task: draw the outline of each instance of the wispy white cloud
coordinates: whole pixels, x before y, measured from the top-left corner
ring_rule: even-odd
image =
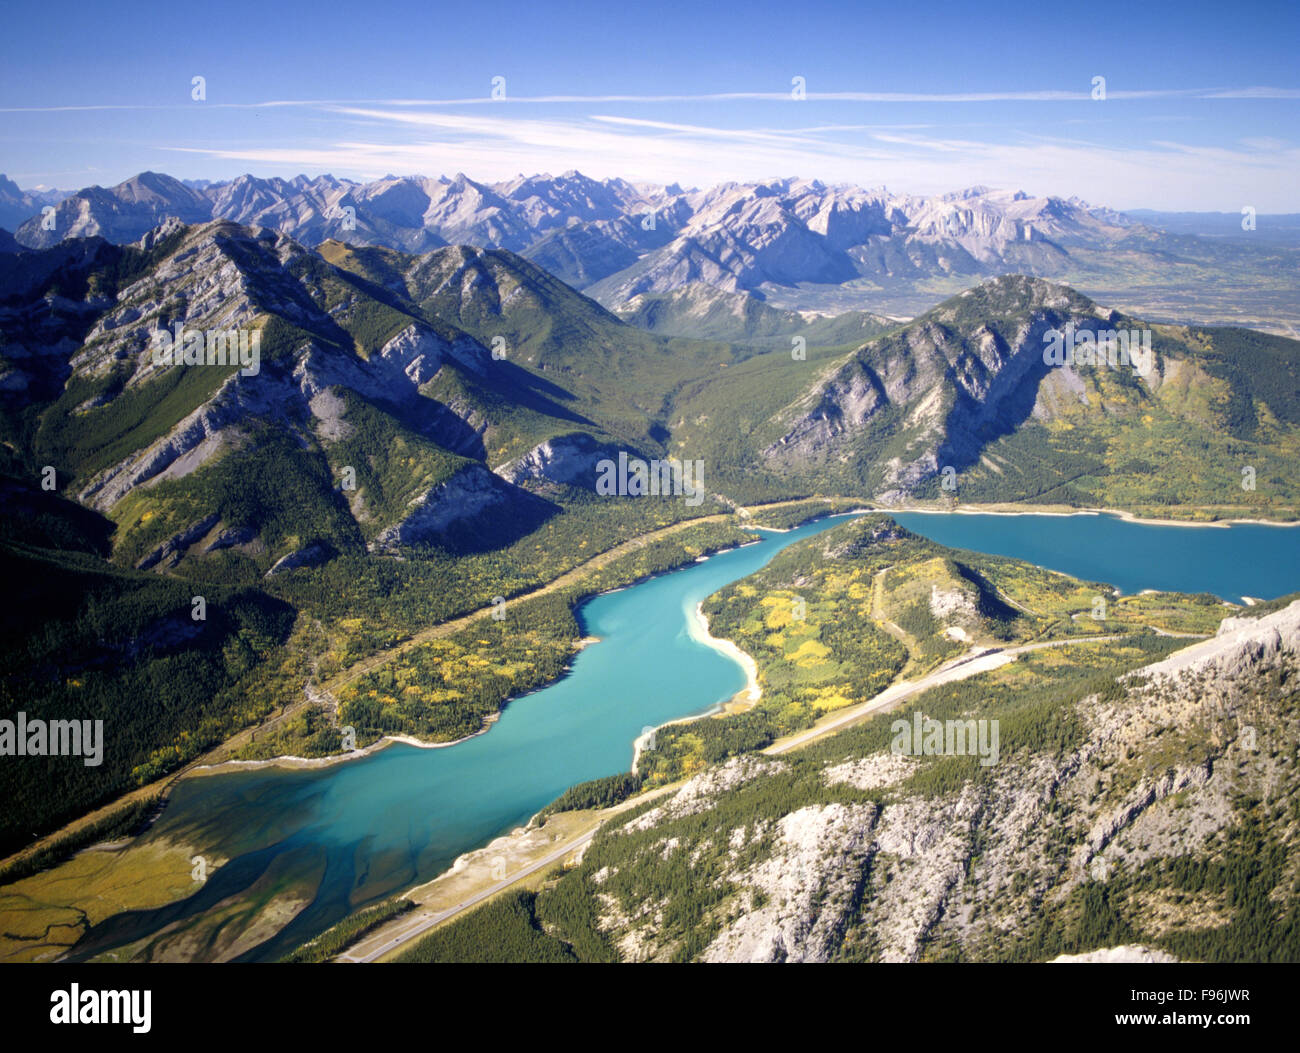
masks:
[[[1210,99],[1300,99],[1300,89],[1285,89],[1261,86],[1248,88],[1234,89],[1224,89],[1206,92],[1199,97]]]
[[[1274,137],[1248,137],[1238,140],[1242,145],[1254,150],[1271,152],[1286,150],[1291,144],[1284,140]]]
[[[1206,147],[1161,139],[1134,148],[1076,138],[1013,135],[1010,142],[926,134],[926,129],[888,129],[866,125],[782,128],[731,128],[603,114],[569,118],[530,119],[516,111],[450,113],[410,107],[332,106],[327,109],[365,131],[336,141],[299,145],[243,145],[167,147],[286,171],[313,170],[370,179],[391,172],[439,174],[463,171],[483,180],[508,178],[518,174],[578,169],[596,177],[621,176],[641,181],[701,185],[793,175],[934,194],[973,184],[1081,197],[1117,207],[1210,208],[1235,211],[1243,200],[1272,211],[1295,211],[1294,172],[1300,168],[1300,150],[1278,143]]]
[[[487,92],[480,96],[435,98],[323,99],[277,99],[246,102],[203,102],[204,106],[220,109],[252,109],[337,106],[444,107],[515,104],[686,103],[744,101],[793,102],[791,90],[712,93],[662,94],[577,94],[516,96],[508,93],[497,99]],[[806,91],[803,102],[931,103],[1073,102],[1091,100],[1091,85],[1076,90],[1048,89],[1017,91],[927,93],[915,92]],[[1300,100],[1300,89],[1257,86],[1237,88],[1136,89],[1109,89],[1106,100],[1193,99]],[[35,107],[0,107],[0,113],[161,110],[185,108],[196,104],[90,104]]]

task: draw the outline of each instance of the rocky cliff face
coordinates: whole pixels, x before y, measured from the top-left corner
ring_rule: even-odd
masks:
[[[489,352],[464,334],[449,340],[414,320],[367,358],[345,353],[326,341],[306,341],[292,358],[233,373],[222,382],[215,393],[152,444],[97,474],[80,490],[80,499],[106,512],[136,487],[165,478],[181,478],[220,455],[253,427],[267,423],[291,428],[319,420],[328,439],[335,405],[321,395],[334,388],[347,389],[369,399],[402,404],[419,398],[419,390],[446,364],[482,375]],[[239,229],[218,224],[195,231],[151,273],[121,291],[110,309],[98,318],[69,362],[72,377],[91,379],[127,367],[130,373],[115,395],[101,396],[87,411],[102,411],[125,392],[159,379],[160,373],[174,366],[155,364],[151,354],[151,334],[176,327],[197,332],[260,329],[268,312],[315,332],[330,333],[334,327],[308,284],[296,281],[287,265],[302,257],[303,250],[287,239],[269,234],[250,238]],[[152,239],[182,228],[161,229]]]
[[[930,312],[895,334],[877,339],[834,369],[775,420],[780,435],[761,454],[779,472],[856,464],[870,471],[869,483],[883,503],[905,499],[917,486],[949,467],[959,472],[978,461],[985,446],[995,438],[1012,433],[1028,419],[1052,419],[1063,399],[1081,399],[1083,387],[1072,365],[1051,366],[1043,360],[1049,332],[1070,326],[1093,332],[1109,328],[1118,317],[1066,288],[1037,279],[1008,275]],[[976,295],[989,301],[988,309],[966,313],[961,301]]]
[[[512,489],[479,464],[468,464],[450,478],[416,497],[410,504],[400,521],[383,530],[370,545],[372,550],[394,550],[401,546],[436,540],[457,523],[478,519],[485,514],[504,514],[518,497]]]
[[[616,446],[599,443],[587,434],[579,434],[558,437],[537,445],[526,454],[494,469],[495,473],[510,482],[517,484],[532,480],[542,480],[576,486],[585,489],[594,489],[598,462],[605,458],[616,459],[619,451]]]

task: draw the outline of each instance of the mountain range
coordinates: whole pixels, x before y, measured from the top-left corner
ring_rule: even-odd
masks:
[[[1152,326],[1044,279],[1005,275],[951,299],[905,324],[865,314],[818,320],[768,308],[736,314],[736,295],[715,290],[692,305],[670,296],[675,331],[696,327],[696,337],[655,333],[629,324],[518,254],[458,245],[418,254],[327,240],[312,250],[285,234],[219,220],[188,226],[172,218],[127,247],[92,236],[0,258],[0,381],[10,473],[30,480],[43,464],[57,469],[61,492],[113,519],[115,560],[145,568],[241,552],[264,574],[289,561],[423,543],[484,545],[522,534],[594,488],[595,462],[619,449],[632,456],[700,459],[709,467],[706,489],[728,501],[797,496],[822,490],[866,494],[883,503],[959,491],[964,498],[1100,503],[1120,493],[1132,504],[1277,504],[1297,497],[1286,466],[1300,440],[1296,342],[1243,330],[1155,326],[1153,371],[1048,364],[1043,352],[1052,331],[1139,331]],[[261,343],[258,367],[162,368],[150,358],[154,332],[255,330]],[[248,458],[274,460],[274,486],[250,507],[235,467]],[[1241,464],[1253,466],[1260,486],[1243,493]],[[354,488],[339,488],[345,466],[358,473]]]
[[[0,175],[0,227],[7,232],[15,230],[25,221],[40,214],[43,208],[55,205],[67,196],[66,192],[45,188],[35,188],[25,191],[4,175]],[[0,246],[0,251],[15,251],[15,249]]]
[[[1123,288],[1125,307],[1154,306],[1150,316],[1173,320],[1253,322],[1257,305],[1295,302],[1296,239],[1251,241],[1172,233],[1080,200],[974,187],[943,195],[923,196],[789,178],[697,189],[593,179],[574,171],[485,184],[466,177],[389,176],[365,184],[324,175],[288,179],[245,176],[226,182],[185,182],[148,171],[110,188],[89,187],[60,200],[49,224],[32,198],[15,235],[19,246],[45,249],[68,237],[100,236],[113,243],[132,243],[170,216],[190,224],[219,219],[277,230],[309,248],[329,240],[419,253],[454,243],[515,251],[611,308],[639,295],[664,295],[694,284],[769,298],[774,306],[836,314],[855,308],[887,314],[912,314],[989,276],[1010,272],[1057,278],[1094,295]],[[1169,294],[1216,273],[1235,282],[1220,297],[1203,281],[1196,307]],[[1246,299],[1233,294],[1243,279],[1254,279],[1256,294]],[[6,191],[9,216],[25,206]]]

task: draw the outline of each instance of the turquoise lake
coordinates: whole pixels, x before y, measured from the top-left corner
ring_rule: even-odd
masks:
[[[1092,581],[1106,582],[1131,595],[1145,589],[1210,593],[1235,603],[1245,596],[1267,600],[1300,589],[1300,527],[1237,523],[1219,527],[1198,527],[1138,524],[1111,514],[1025,515],[898,513],[893,516],[903,526],[944,545],[1017,558]]]
[[[187,924],[232,895],[283,886],[314,886],[315,899],[277,936],[246,956],[251,960],[274,959],[365,903],[434,877],[464,853],[519,825],[576,782],[630,770],[634,741],[645,727],[707,711],[745,687],[746,675],[736,662],[690,636],[687,621],[698,603],[727,584],[760,568],[784,547],[843,521],[829,518],[786,532],[765,532],[761,540],[582,604],[579,613],[583,631],[602,640],[578,653],[569,676],[544,689],[509,702],[491,731],[448,748],[427,749],[397,743],[359,760],[315,770],[262,769],[182,780],[165,811],[146,837],[181,840],[229,858],[192,897],[158,910],[120,914],[95,927],[76,949],[79,957],[145,937],[173,923]]]
[[[756,571],[784,547],[843,522],[839,517],[808,524],[787,533],[765,532],[761,541],[585,603],[578,611],[584,632],[602,638],[577,656],[569,677],[511,703],[488,733],[447,748],[424,749],[398,744],[356,761],[313,770],[260,769],[183,780],[146,838],[177,840],[227,859],[191,897],[157,910],[122,913],[95,926],[76,948],[76,959],[141,940],[158,952],[177,930],[208,931],[218,916],[237,928],[249,924],[253,911],[231,912],[230,897],[256,904],[289,888],[310,902],[286,927],[243,954],[242,960],[273,960],[364,904],[437,876],[460,855],[519,825],[569,787],[581,781],[629,770],[635,737],[646,727],[709,710],[744,687],[745,675],[736,662],[692,638],[687,627],[696,604],[727,584]],[[1021,558],[1131,592],[1152,588],[1267,598],[1300,589],[1300,529],[1239,525],[1226,528],[1159,527],[1128,523],[1114,516],[1006,516],[899,513],[903,525],[944,544]]]

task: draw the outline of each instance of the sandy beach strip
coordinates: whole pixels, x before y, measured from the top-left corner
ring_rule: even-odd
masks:
[[[752,704],[757,703],[761,696],[761,689],[758,679],[758,670],[755,660],[732,641],[715,637],[710,632],[707,618],[703,611],[703,603],[699,602],[694,609],[694,616],[688,619],[688,633],[692,639],[716,650],[740,664],[746,673],[746,685],[744,692],[747,701]]]
[[[758,680],[758,668],[753,658],[731,641],[715,637],[709,632],[708,621],[703,612],[703,603],[699,602],[687,619],[687,634],[694,640],[719,652],[739,663],[746,673],[746,686],[729,699],[720,701],[704,713],[678,718],[644,730],[633,743],[634,753],[631,770],[635,774],[648,740],[661,729],[670,726],[689,723],[721,713],[730,702],[742,701],[748,707],[755,705],[761,697],[761,687]]]

